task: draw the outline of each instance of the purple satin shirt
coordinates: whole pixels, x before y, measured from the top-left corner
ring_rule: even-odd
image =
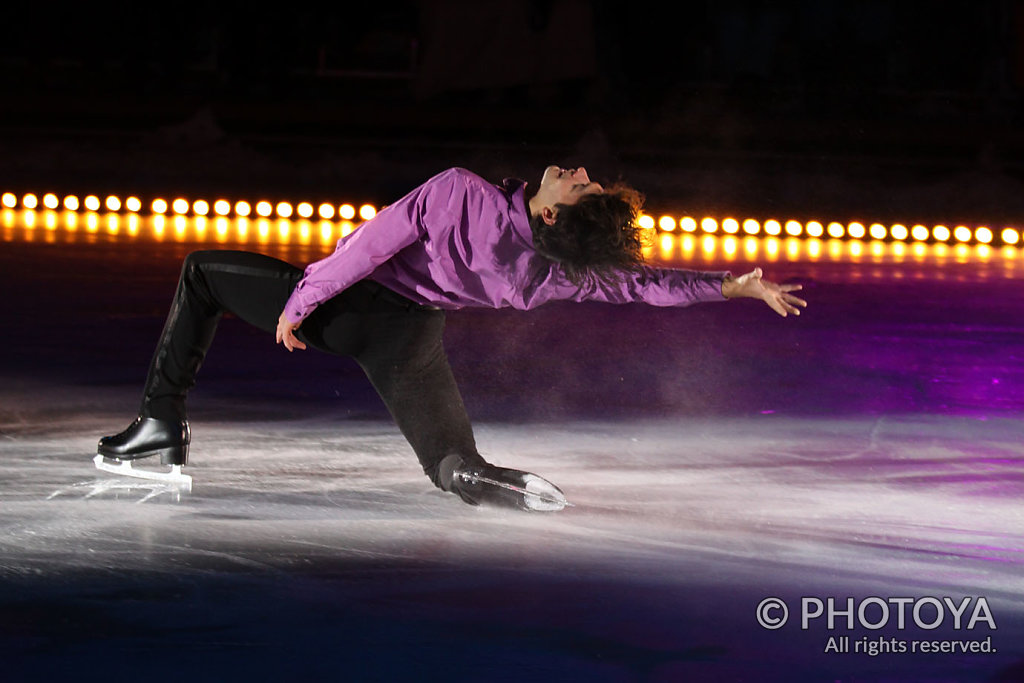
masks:
[[[724,300],[720,287],[727,272],[705,272],[646,266],[611,285],[598,282],[581,289],[567,280],[559,265],[541,256],[534,247],[522,180],[507,180],[499,187],[466,170],[454,168],[438,174],[340,240],[333,254],[308,266],[284,308],[285,317],[294,324],[303,320],[320,304],[361,279],[370,279],[417,303],[453,310],[465,307],[515,308],[526,311],[553,300],[592,301],[615,303],[642,302],[658,306],[683,306],[698,302]]]

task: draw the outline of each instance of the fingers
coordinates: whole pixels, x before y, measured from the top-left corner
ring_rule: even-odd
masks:
[[[801,299],[791,295],[781,294],[770,297],[766,300],[770,307],[783,317],[787,317],[789,313],[799,316],[801,312],[797,306],[807,307],[807,303]]]
[[[290,353],[295,349],[306,350],[306,345],[295,336],[294,331],[299,327],[290,323],[281,322],[276,330],[275,343],[283,344]]]
[[[304,350],[306,349],[306,345],[295,336],[293,328],[286,328],[282,340],[286,349],[290,352],[294,351],[295,349]]]
[[[776,312],[782,317],[786,317],[790,314],[800,315],[800,308],[806,308],[808,302],[789,293],[791,292],[801,290],[803,285],[797,284],[780,284],[762,279],[763,273],[761,267],[756,267],[753,271],[743,276],[743,280],[759,280],[757,298],[761,298]]]
[[[792,307],[787,307],[780,299],[772,298],[767,300],[768,305],[777,313],[782,317],[787,317],[789,311],[786,309]]]
[[[789,303],[794,304],[806,308],[808,303],[804,300],[794,296],[790,295],[785,295],[784,300]]]
[[[291,342],[291,346],[288,351],[290,351],[296,348],[300,350],[305,350],[307,345],[297,338],[291,330],[288,335]]]

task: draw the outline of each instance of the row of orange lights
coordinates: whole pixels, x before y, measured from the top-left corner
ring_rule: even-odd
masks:
[[[880,223],[865,224],[856,221],[845,224],[834,221],[830,223],[768,220],[762,223],[752,218],[739,221],[733,218],[718,219],[706,217],[699,221],[692,217],[675,218],[666,214],[658,220],[647,214],[640,216],[640,225],[645,228],[669,232],[738,234],[821,238],[827,235],[835,240],[842,238],[925,242],[929,241],[991,244],[997,240],[994,231],[986,226],[971,227],[960,225],[950,228],[943,225],[927,226],[918,223],[909,227],[898,223],[887,226]],[[290,203],[261,200],[252,204],[243,200],[232,202],[220,198],[211,203],[203,199],[189,200],[182,198],[170,200],[155,198],[148,207],[153,215],[235,216],[244,218],[254,214],[263,218],[276,217],[286,219],[293,217],[311,218],[316,214],[320,219],[369,220],[377,214],[374,205],[364,204],[357,209],[351,204],[320,203],[317,207],[308,202]],[[10,191],[0,195],[0,206],[11,209],[19,206],[31,210],[41,207],[54,210],[62,206],[69,211],[87,210],[96,211],[103,207],[112,212],[127,211],[135,214],[142,210],[142,201],[136,196],[120,197],[111,194],[102,201],[95,195],[88,195],[81,199],[76,195],[67,195],[62,199],[49,192],[40,198],[30,192],[19,197]],[[997,236],[1003,245],[1016,245],[1022,241],[1022,232],[1012,227],[1004,227]]]
[[[751,218],[740,221],[730,217],[720,221],[714,218],[707,217],[698,222],[694,217],[684,217],[678,220],[670,216],[663,216],[656,222],[652,216],[642,215],[639,220],[641,227],[669,232],[679,231],[691,233],[717,234],[715,233],[780,236],[820,238],[826,236],[836,239],[849,238],[860,240],[864,239],[925,242],[931,240],[948,243],[951,239],[957,242],[989,244],[995,242],[996,234],[987,226],[969,227],[965,225],[959,225],[952,228],[942,225],[936,225],[930,228],[919,223],[908,227],[898,223],[888,226],[878,223],[864,224],[856,221],[845,224],[833,221],[826,225],[818,221],[801,222],[791,219],[784,223],[773,219],[763,223]],[[998,234],[1003,245],[1016,245],[1022,241],[1021,231],[1007,226]]]
[[[357,216],[364,221],[375,217],[377,208],[366,203],[358,208],[350,204],[335,205],[321,202],[317,207],[308,202],[293,203],[282,201],[274,203],[263,199],[252,204],[243,200],[231,202],[222,198],[211,203],[203,199],[191,200],[177,198],[169,201],[161,197],[150,201],[149,210],[156,215],[167,214],[205,216],[209,215],[247,217],[254,214],[265,219],[274,216],[286,219],[295,216],[302,218],[312,218],[315,214],[325,220],[339,219],[352,220]],[[88,211],[99,211],[101,207],[113,213],[124,210],[135,214],[142,210],[142,202],[138,197],[130,196],[123,199],[115,195],[107,196],[102,203],[98,196],[88,195],[81,199],[76,195],[68,195],[61,199],[51,192],[40,197],[30,192],[20,197],[7,191],[0,196],[0,204],[5,208],[13,209],[19,206],[31,210],[42,207],[46,209],[55,210],[61,207],[70,211],[77,211],[83,208]]]

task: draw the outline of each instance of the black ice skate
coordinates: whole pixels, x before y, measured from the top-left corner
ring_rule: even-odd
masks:
[[[181,468],[187,461],[190,438],[190,430],[187,420],[171,421],[139,416],[127,429],[116,435],[100,438],[94,462],[98,469],[124,475],[179,484],[191,487],[191,477],[181,473]],[[169,472],[162,472],[133,468],[132,461],[159,456],[161,464],[172,466]]]
[[[473,505],[485,504],[531,511],[560,511],[569,504],[564,494],[557,486],[537,475],[517,470],[497,467],[489,464],[474,464],[462,464],[453,471],[452,480],[452,491],[456,493],[466,502]]]

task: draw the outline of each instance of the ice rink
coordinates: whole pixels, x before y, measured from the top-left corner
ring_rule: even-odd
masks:
[[[446,343],[485,457],[497,464],[535,471],[561,486],[574,506],[550,515],[472,508],[433,488],[355,363],[313,351],[289,354],[259,331],[225,319],[191,398],[191,491],[99,473],[91,462],[98,437],[119,431],[134,418],[147,365],[189,244],[121,241],[101,234],[48,240],[8,228],[1,243],[0,468],[0,655],[3,680],[670,681],[1024,681],[1024,325],[1020,251],[896,254],[889,249],[832,259],[799,253],[696,254],[690,267],[741,272],[760,264],[770,279],[801,282],[810,305],[802,317],[782,319],[757,302],[737,301],[678,309],[552,304],[533,312],[467,311],[449,314]],[[250,246],[302,266],[321,252],[315,247]],[[663,259],[684,267],[683,256],[665,252]]]

